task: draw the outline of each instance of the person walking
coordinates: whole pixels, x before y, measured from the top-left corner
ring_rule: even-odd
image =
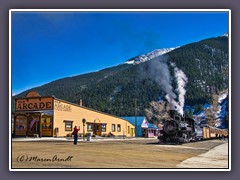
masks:
[[[74,137],[74,145],[77,145],[78,137],[78,131],[81,129],[76,127],[78,126],[75,126],[74,129],[73,133]]]

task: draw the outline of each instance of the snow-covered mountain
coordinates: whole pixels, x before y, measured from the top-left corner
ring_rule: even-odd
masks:
[[[83,98],[84,106],[117,116],[134,116],[134,110],[135,106],[132,103],[134,98],[138,99],[137,104],[139,108],[139,115],[144,115],[145,109],[151,101],[156,101],[159,95],[165,96],[163,86],[156,82],[161,79],[162,71],[152,68],[155,66],[154,59],[159,56],[170,55],[169,62],[173,63],[186,74],[188,81],[186,88],[185,102],[190,105],[199,104],[199,100],[203,103],[209,102],[209,98],[212,93],[219,91],[228,87],[228,69],[229,65],[228,52],[228,37],[218,37],[210,38],[197,42],[184,45],[178,48],[158,49],[140,56],[136,56],[129,59],[125,59],[121,64],[103,69],[98,71],[60,79],[54,81],[46,84],[23,92],[14,96],[12,102],[13,108],[15,104],[14,98],[18,98],[25,97],[28,92],[33,90],[38,92],[42,96],[54,95],[59,98],[70,102],[75,103]],[[144,63],[140,63],[147,60],[151,60]],[[173,71],[173,66],[169,66]],[[200,109],[196,105],[197,110]],[[152,77],[156,75],[158,77]],[[123,63],[128,62],[128,64]]]
[[[156,57],[160,56],[169,52],[177,48],[180,48],[178,47],[174,48],[169,48],[157,49],[150,52],[146,54],[141,55],[134,58],[132,58],[129,60],[124,63],[126,64],[132,64],[134,65],[142,63],[150,60],[155,58]]]
[[[206,103],[203,107],[203,111],[202,111],[198,113],[193,116],[197,123],[207,123],[207,119],[206,110],[208,109],[212,110],[212,111],[211,111],[214,116],[214,121],[215,119],[214,125],[215,127],[222,128],[226,128],[227,125],[226,124],[225,119],[228,114],[228,92],[226,91],[219,95],[218,99],[218,103],[217,107],[218,111],[216,112],[213,111],[213,107],[213,105],[207,104]]]
[[[142,63],[150,60],[167,53],[175,49],[180,47],[179,45],[178,47],[172,48],[167,48],[157,49],[150,52],[146,54],[140,55],[136,57],[132,58],[125,62],[123,63],[126,64],[130,64],[134,65]],[[228,32],[226,32],[219,37],[228,37]]]
[[[228,37],[228,32],[226,32],[222,35],[220,36],[224,37]]]
[[[228,106],[228,92],[225,93],[223,93],[219,98],[218,103],[219,105],[218,106],[219,110],[218,111],[215,115],[215,126],[221,128],[225,128],[226,124],[225,124],[226,122],[224,120],[228,113],[227,104]]]

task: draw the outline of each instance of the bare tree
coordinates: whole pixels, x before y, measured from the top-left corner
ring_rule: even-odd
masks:
[[[168,103],[164,101],[159,102],[151,101],[150,103],[150,107],[147,109],[145,109],[145,113],[147,120],[151,123],[159,125],[163,120],[164,119],[166,120],[170,118],[169,114],[168,112],[170,108]]]

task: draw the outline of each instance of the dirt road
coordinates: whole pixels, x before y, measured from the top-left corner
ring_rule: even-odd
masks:
[[[178,164],[189,158],[194,157],[207,152],[211,149],[226,142],[218,140],[212,140],[180,145],[159,145],[156,139],[144,139],[140,140],[107,141],[79,142],[77,146],[70,142],[66,142],[62,141],[56,142],[12,142],[12,168],[179,168]]]

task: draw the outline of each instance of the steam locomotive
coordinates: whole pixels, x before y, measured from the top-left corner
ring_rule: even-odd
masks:
[[[170,110],[169,114],[170,116],[170,120],[164,120],[163,123],[163,127],[160,131],[159,135],[158,136],[159,141],[165,143],[173,143],[180,144],[193,141],[196,141],[196,124],[193,118],[187,118],[182,116],[174,110]]]
[[[228,130],[226,129],[221,129],[211,126],[210,126],[206,123],[202,123],[197,125],[194,119],[181,116],[178,112],[174,110],[170,110],[169,113],[170,116],[170,120],[165,120],[163,121],[163,125],[158,136],[159,142],[168,143],[180,144],[184,143],[197,141],[202,140],[215,139],[221,137],[227,137],[228,139]]]

